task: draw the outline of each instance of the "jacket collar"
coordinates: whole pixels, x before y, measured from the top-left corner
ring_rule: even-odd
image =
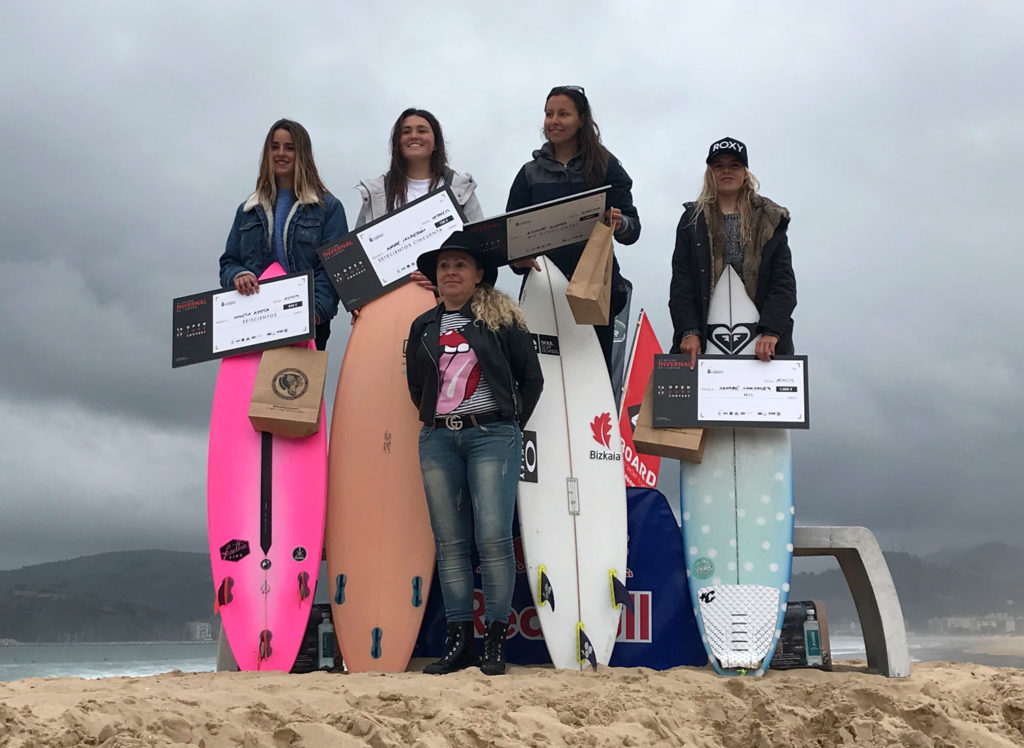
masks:
[[[243,212],[248,212],[258,205],[263,208],[264,212],[272,215],[274,211],[274,206],[268,204],[260,200],[258,193],[253,192],[246,200],[243,206]],[[301,200],[297,193],[295,203],[305,205],[316,204],[320,202],[319,200]]]
[[[560,171],[564,168],[576,168],[579,164],[581,160],[581,153],[576,153],[564,167],[555,157],[553,147],[551,143],[547,141],[537,150],[533,151],[533,156],[539,163],[542,167],[549,171]]]

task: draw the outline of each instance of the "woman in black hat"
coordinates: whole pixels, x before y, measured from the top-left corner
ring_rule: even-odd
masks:
[[[519,171],[510,190],[506,210],[510,211],[578,193],[607,184],[612,188],[607,192],[605,222],[613,228],[615,241],[626,246],[639,240],[641,225],[631,192],[632,181],[617,158],[604,147],[583,87],[573,85],[553,87],[546,98],[544,124],[545,143]],[[545,255],[568,277],[572,276],[586,243],[576,243],[551,250]],[[617,259],[613,263],[610,318],[614,317],[626,304],[628,281],[621,276]],[[609,324],[594,327],[610,370],[610,364],[614,322],[610,319]],[[528,272],[530,268],[539,270],[539,264],[532,259],[513,264],[514,272]]]
[[[755,352],[759,359],[767,361],[776,355],[790,355],[794,353],[792,313],[796,305],[796,287],[787,235],[789,211],[757,193],[760,184],[749,168],[747,148],[741,141],[726,137],[711,143],[706,161],[703,188],[695,203],[685,203],[685,211],[678,225],[672,268],[669,303],[674,329],[672,350],[689,356],[692,369],[698,354],[706,349],[707,321],[711,291],[727,264],[733,266],[760,314]]]
[[[505,673],[505,639],[515,578],[512,525],[521,457],[522,427],[527,422],[539,398],[543,383],[541,368],[522,314],[512,299],[493,288],[498,269],[473,236],[460,231],[452,234],[439,249],[424,253],[417,260],[418,269],[439,289],[440,305],[416,318],[410,328],[407,352],[407,374],[410,393],[423,421],[419,442],[420,465],[436,545],[438,573],[445,605],[447,634],[443,658],[426,666],[425,673],[444,674],[478,664],[488,676]],[[469,556],[474,540],[479,554],[485,610],[484,657],[480,663],[475,647],[473,627],[473,570]]]

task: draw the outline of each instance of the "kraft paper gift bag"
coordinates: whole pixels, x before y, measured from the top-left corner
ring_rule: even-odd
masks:
[[[566,296],[577,324],[598,325],[608,325],[610,304],[613,261],[613,244],[611,227],[598,220],[593,229],[567,288]]]
[[[249,411],[249,418],[255,430],[269,432],[276,435],[295,438],[309,436],[318,430],[326,374],[327,352],[296,346],[285,346],[263,350]]]

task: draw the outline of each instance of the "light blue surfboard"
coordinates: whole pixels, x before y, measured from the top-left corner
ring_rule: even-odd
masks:
[[[791,446],[788,430],[771,428],[709,428],[702,463],[681,462],[680,481],[681,513],[690,594],[701,637],[715,671],[724,675],[761,675],[769,665],[782,629],[789,589],[792,561],[794,519]],[[728,265],[714,289],[710,304],[707,355],[753,355],[756,342],[755,329],[759,315],[734,269]]]

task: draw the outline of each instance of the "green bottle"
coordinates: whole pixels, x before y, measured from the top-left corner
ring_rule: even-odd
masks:
[[[819,666],[823,665],[823,661],[820,634],[820,626],[815,617],[816,612],[814,608],[809,608],[807,612],[808,616],[803,625],[804,632],[806,665],[811,666]]]

